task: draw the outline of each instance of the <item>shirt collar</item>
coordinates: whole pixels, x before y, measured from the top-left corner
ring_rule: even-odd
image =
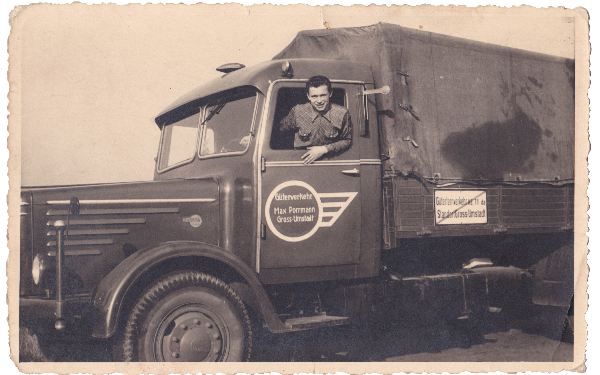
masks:
[[[324,115],[320,115],[312,106],[312,104],[310,107],[312,111],[313,116],[312,118],[312,122],[313,122],[320,116],[324,118],[329,122],[331,123],[331,104],[329,104],[329,108],[328,109],[325,113]]]

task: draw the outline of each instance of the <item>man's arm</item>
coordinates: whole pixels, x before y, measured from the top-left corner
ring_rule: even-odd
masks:
[[[297,130],[297,128],[295,120],[295,107],[296,109],[295,105],[289,112],[280,122],[279,126],[279,130],[283,132],[293,132]]]
[[[328,153],[338,154],[343,152],[350,148],[352,140],[351,138],[352,130],[352,123],[350,113],[346,112],[343,119],[342,124],[341,134],[338,141],[337,141],[324,146],[327,148]]]

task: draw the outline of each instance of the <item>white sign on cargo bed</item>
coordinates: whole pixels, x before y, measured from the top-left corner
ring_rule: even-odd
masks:
[[[434,190],[434,212],[436,225],[463,224],[483,224],[487,223],[487,199],[485,190]]]

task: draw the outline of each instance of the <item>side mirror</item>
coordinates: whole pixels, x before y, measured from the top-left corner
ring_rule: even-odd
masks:
[[[382,94],[384,95],[390,93],[390,86],[386,85],[378,89],[364,90],[359,92],[359,95],[362,95],[362,102],[360,111],[359,122],[361,124],[360,135],[363,137],[367,137],[369,133],[369,125],[368,108],[368,104],[367,95],[374,94]]]
[[[365,89],[362,93],[364,96],[372,94],[388,94],[390,91],[390,87],[387,85],[384,86],[378,89],[366,90]]]

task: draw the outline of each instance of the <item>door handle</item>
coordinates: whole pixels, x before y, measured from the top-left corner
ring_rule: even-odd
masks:
[[[342,172],[343,174],[354,175],[359,175],[360,173],[358,169],[356,168],[354,168],[350,170],[343,170]]]

